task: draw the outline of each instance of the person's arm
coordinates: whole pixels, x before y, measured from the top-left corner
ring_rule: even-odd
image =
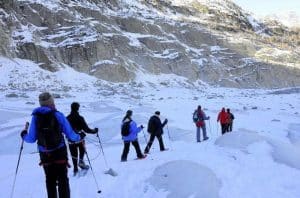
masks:
[[[28,133],[27,133],[23,136],[23,140],[28,143],[33,143],[37,140],[36,131],[36,116],[33,115],[31,120],[30,127]]]
[[[136,122],[132,121],[131,120],[130,127],[131,132],[132,131],[136,131],[134,132],[139,133],[142,129],[142,125],[138,127],[137,126]]]
[[[81,139],[80,135],[74,132],[68,121],[65,116],[61,113],[60,112],[56,112],[55,114],[61,127],[62,131],[66,136],[69,140],[74,141],[76,142],[81,140]]]
[[[205,116],[207,115],[203,112],[202,111],[203,115],[203,120],[209,120],[210,117],[209,116]]]
[[[94,129],[89,128],[85,120],[82,116],[80,116],[80,120],[82,127],[82,128],[84,132],[92,134],[96,133],[96,130]]]
[[[219,112],[217,119],[217,121],[218,123],[220,119],[220,115],[221,115]]]

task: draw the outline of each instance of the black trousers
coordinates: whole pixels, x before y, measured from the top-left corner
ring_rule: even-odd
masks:
[[[67,164],[63,163],[64,164],[57,164],[53,163],[53,164],[43,166],[46,178],[46,183],[48,198],[58,198],[57,193],[57,185],[58,187],[58,192],[59,198],[70,198],[70,192],[68,176],[67,169]]]
[[[69,144],[69,147],[72,158],[73,166],[74,167],[74,171],[77,171],[78,169],[78,150],[79,152],[79,160],[83,160],[85,152],[85,149],[84,142],[80,142],[80,143]]]
[[[163,142],[162,135],[151,134],[150,137],[150,138],[146,147],[144,151],[146,153],[148,153],[152,145],[155,138],[156,137],[158,139],[160,148],[161,151],[165,150],[164,144]]]
[[[230,132],[232,131],[232,127],[233,123],[232,122],[228,124],[227,131]]]
[[[228,124],[221,124],[221,129],[222,135],[226,133],[228,129]]]
[[[132,143],[132,144],[134,147],[136,151],[137,157],[139,158],[143,157],[143,154],[142,154],[137,138],[135,141],[129,142],[131,141],[124,141],[124,145],[123,152],[121,158],[122,161],[126,161],[127,160],[127,156],[129,152],[130,147],[130,143]]]

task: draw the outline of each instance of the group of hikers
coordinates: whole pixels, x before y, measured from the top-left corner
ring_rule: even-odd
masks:
[[[71,166],[68,163],[68,149],[69,148],[71,154],[73,165],[73,172],[75,176],[78,172],[78,167],[84,170],[91,168],[83,162],[84,156],[86,153],[85,143],[84,139],[86,135],[85,133],[95,134],[99,137],[98,132],[98,128],[90,129],[85,120],[79,113],[80,104],[76,102],[71,103],[71,113],[66,117],[56,109],[53,97],[49,92],[44,92],[39,95],[39,101],[40,107],[35,108],[32,113],[32,119],[28,130],[28,122],[21,134],[22,140],[29,143],[37,142],[40,158],[40,164],[43,168],[45,173],[48,198],[70,198],[70,189],[67,169]],[[156,136],[159,143],[160,151],[166,151],[163,141],[163,128],[168,122],[167,118],[161,123],[160,115],[160,111],[156,111],[150,118],[148,122],[147,131],[150,135],[149,139],[143,153],[138,142],[138,133],[142,131],[144,127],[143,125],[137,126],[136,122],[132,119],[133,114],[133,110],[128,110],[123,119],[121,125],[121,134],[124,145],[121,157],[121,162],[126,162],[129,151],[130,143],[133,145],[136,151],[137,159],[144,159],[149,152]],[[211,118],[205,114],[199,104],[193,115],[193,120],[196,126],[196,138],[197,142],[201,142],[200,135],[200,129],[202,129],[203,135],[203,142],[209,138],[207,135],[205,121]],[[222,134],[232,130],[232,122],[234,117],[230,110],[223,108],[219,114],[217,121],[221,123]],[[63,134],[68,139],[68,148],[67,148]]]
[[[193,114],[193,122],[195,123],[196,129],[196,140],[197,142],[201,142],[200,133],[200,129],[202,129],[203,137],[203,141],[204,141],[210,138],[207,135],[206,129],[206,125],[205,120],[209,120],[210,118],[211,117],[207,116],[206,115],[202,109],[203,108],[199,105]],[[217,122],[220,122],[221,127],[221,131],[222,135],[226,133],[227,132],[231,132],[232,130],[234,115],[231,113],[229,108],[228,107],[226,112],[224,107],[223,107],[217,118]]]

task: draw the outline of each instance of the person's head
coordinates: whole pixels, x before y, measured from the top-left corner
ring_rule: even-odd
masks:
[[[39,97],[39,102],[40,106],[42,106],[55,107],[54,100],[52,96],[49,92],[44,92],[40,94]]]
[[[197,110],[201,110],[201,105],[198,105]]]
[[[230,109],[228,108],[227,107],[227,112],[230,113]]]
[[[123,119],[122,121],[125,121],[127,119],[131,120],[131,119],[133,112],[132,110],[127,110],[126,114]]]
[[[133,113],[132,110],[127,110],[126,115],[126,117],[132,118],[131,117]]]
[[[225,112],[225,108],[223,107],[221,111],[224,112]]]
[[[78,102],[73,102],[71,105],[71,111],[73,111],[78,112],[80,105]]]
[[[155,115],[159,117],[160,115],[160,111],[155,111]]]

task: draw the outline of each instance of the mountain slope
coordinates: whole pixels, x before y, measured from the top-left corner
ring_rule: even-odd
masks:
[[[4,4],[0,10],[2,32],[6,35],[0,40],[5,47],[1,47],[1,53],[5,56],[32,60],[39,64],[41,68],[56,72],[63,65],[69,66],[78,71],[93,75],[101,79],[116,82],[127,82],[135,79],[139,72],[155,75],[162,74],[173,74],[184,77],[191,81],[201,80],[213,85],[253,88],[258,87],[278,87],[295,86],[300,85],[298,64],[299,58],[299,45],[289,48],[282,47],[282,43],[276,40],[281,36],[273,33],[271,29],[256,20],[230,1],[224,0],[213,1],[199,0],[195,1],[137,0],[108,1],[90,0],[47,0],[18,0],[11,4]],[[277,54],[283,54],[284,58]],[[275,53],[276,49],[280,53]]]

